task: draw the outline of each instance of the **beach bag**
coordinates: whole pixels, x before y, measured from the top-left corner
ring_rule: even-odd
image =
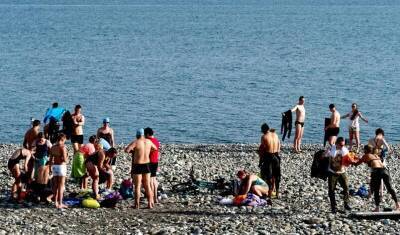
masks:
[[[367,187],[364,185],[362,185],[358,190],[356,193],[356,195],[360,196],[362,198],[367,198],[369,193]]]
[[[82,206],[86,208],[88,208],[95,209],[100,208],[100,205],[98,201],[92,198],[87,198],[82,201]]]
[[[115,192],[111,193],[106,196],[105,196],[104,200],[100,203],[101,207],[112,208],[114,208],[119,201],[123,199],[119,192]]]
[[[123,199],[133,198],[133,185],[131,180],[129,179],[125,179],[121,184],[119,191],[120,195],[124,198]]]
[[[86,173],[85,161],[84,154],[78,151],[79,152],[76,152],[73,158],[71,174],[72,178],[74,178],[78,179],[84,176]]]

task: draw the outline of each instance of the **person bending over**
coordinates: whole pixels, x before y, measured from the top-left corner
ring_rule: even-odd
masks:
[[[8,161],[8,162],[7,166],[15,180],[11,188],[11,198],[13,199],[17,199],[20,192],[21,192],[22,188],[21,182],[23,177],[26,176],[26,172],[28,172],[28,163],[32,156],[32,152],[29,150],[25,148],[20,148],[15,151],[12,155]],[[21,160],[24,160],[24,172],[21,172],[20,166],[21,162]]]
[[[241,181],[241,186],[240,188],[242,189],[240,193],[242,195],[244,195],[250,192],[260,197],[266,197],[268,194],[268,186],[266,182],[256,175],[252,174],[249,173],[243,170],[241,170],[237,172],[237,176]]]

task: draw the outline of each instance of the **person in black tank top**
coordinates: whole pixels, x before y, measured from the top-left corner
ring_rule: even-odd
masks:
[[[12,199],[17,199],[18,195],[22,188],[22,180],[26,175],[26,171],[27,173],[29,169],[28,164],[32,156],[32,152],[30,150],[23,148],[16,150],[11,157],[8,162],[8,167],[11,172],[12,176],[16,179],[15,180],[11,188],[11,191]],[[25,160],[24,165],[24,173],[21,172],[20,167],[20,162],[21,160]]]

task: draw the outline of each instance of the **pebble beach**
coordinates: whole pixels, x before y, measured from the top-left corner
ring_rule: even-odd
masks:
[[[158,179],[168,198],[164,199],[151,210],[145,209],[135,210],[131,208],[132,198],[118,203],[115,209],[103,208],[98,209],[70,208],[63,210],[54,209],[53,205],[35,204],[28,202],[18,204],[8,202],[10,186],[13,180],[6,166],[8,158],[18,145],[0,145],[1,178],[0,183],[1,194],[0,199],[0,234],[153,234],[379,234],[392,234],[400,231],[400,222],[388,219],[374,220],[360,220],[351,218],[348,212],[344,212],[341,197],[337,192],[338,207],[341,212],[337,214],[331,214],[327,190],[327,182],[310,177],[310,169],[314,152],[322,148],[322,145],[305,145],[301,154],[293,154],[289,146],[284,146],[281,154],[282,164],[281,198],[273,200],[273,205],[264,207],[240,207],[220,205],[218,201],[218,194],[205,191],[194,194],[176,194],[171,191],[171,186],[188,180],[188,174],[193,165],[196,178],[207,180],[212,180],[221,176],[227,179],[233,179],[236,171],[242,168],[257,174],[258,156],[256,152],[257,144],[201,145],[163,145],[161,151],[160,171]],[[370,169],[362,165],[348,168],[349,184],[355,188],[367,183]],[[124,179],[129,177],[131,157],[121,151],[123,146],[119,146],[116,176],[116,187]],[[395,152],[387,162],[396,192],[400,192],[400,179],[398,170],[400,162],[397,158],[400,154],[399,146],[392,146]],[[373,199],[364,199],[354,195],[350,200],[353,211],[369,211],[373,209]],[[68,178],[65,194],[78,191],[78,185]],[[381,208],[393,206],[393,202],[385,191]],[[145,207],[144,200],[141,208]]]

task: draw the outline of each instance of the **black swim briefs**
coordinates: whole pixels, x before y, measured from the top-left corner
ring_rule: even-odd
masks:
[[[340,128],[336,127],[334,128],[328,128],[326,132],[328,137],[337,136],[338,136],[339,132],[340,132]]]
[[[71,143],[74,143],[83,144],[83,135],[71,135]]]
[[[156,163],[150,163],[149,168],[150,168],[151,176],[152,177],[156,177],[157,173],[158,166],[158,162]]]
[[[131,173],[135,175],[136,174],[149,174],[150,172],[150,170],[149,163],[144,163],[146,164],[133,164]]]
[[[301,127],[305,127],[304,126],[305,123],[303,122],[295,121],[295,127],[297,125],[301,125]]]

